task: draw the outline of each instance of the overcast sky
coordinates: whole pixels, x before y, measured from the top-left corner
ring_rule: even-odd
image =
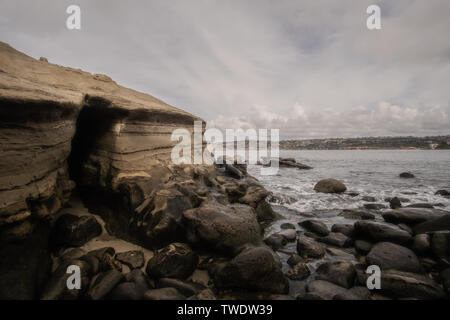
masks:
[[[282,138],[340,137],[392,135],[433,135],[450,134],[450,0],[404,0],[391,1],[339,0],[283,1],[257,0],[215,1],[211,0],[91,1],[72,0],[37,1],[0,0],[0,40],[33,57],[46,56],[50,62],[83,69],[90,72],[107,74],[120,84],[150,94],[207,120],[210,126],[222,128],[279,128]],[[70,31],[66,27],[66,9],[71,3],[81,6],[81,30]],[[366,29],[366,7],[377,3],[381,8],[381,30]]]

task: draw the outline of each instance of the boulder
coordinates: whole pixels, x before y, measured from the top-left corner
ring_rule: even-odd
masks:
[[[332,232],[337,233],[341,233],[347,236],[348,237],[352,237],[354,230],[354,226],[351,224],[334,224],[331,229]]]
[[[404,207],[406,208],[401,208],[389,211],[382,214],[383,218],[386,222],[394,223],[398,224],[399,223],[405,223],[409,225],[414,225],[440,217],[444,214],[441,210],[428,209],[420,208],[412,208]]]
[[[289,288],[289,284],[281,270],[279,262],[275,255],[268,247],[260,246],[259,247],[247,246],[244,250],[231,260],[231,261],[216,265],[210,272],[215,286],[220,289],[233,288],[284,294],[288,292]]]
[[[94,280],[92,285],[87,293],[87,297],[93,300],[97,300],[101,299],[110,293],[124,278],[122,273],[116,269],[112,269],[110,270],[98,275],[96,279]]]
[[[184,296],[189,297],[195,295],[205,289],[203,286],[189,281],[185,281],[177,279],[169,278],[161,278],[156,281],[156,288],[164,288],[169,287],[177,289],[177,291],[184,295]]]
[[[413,239],[409,233],[394,226],[383,223],[368,221],[359,221],[355,223],[355,236],[359,239],[367,239],[375,242],[386,241],[404,244],[409,242]]]
[[[282,223],[280,226],[281,229],[294,229],[294,230],[296,229],[294,224],[290,223]]]
[[[442,289],[435,281],[424,275],[394,270],[390,270],[381,272],[381,290],[397,298],[406,298],[429,299],[431,300],[444,298],[445,295]]]
[[[288,242],[286,238],[279,234],[273,234],[264,239],[264,243],[271,247],[274,251],[277,251],[285,246],[287,243]]]
[[[403,172],[399,174],[399,177],[402,178],[415,178],[415,175],[410,172]]]
[[[341,233],[337,233],[333,232],[328,235],[327,236],[318,238],[318,241],[334,246],[342,248],[343,247],[347,247],[351,245],[352,241],[352,239],[348,237]]]
[[[373,215],[372,213],[365,211],[356,209],[345,209],[338,215],[348,219],[361,220],[371,220],[375,219],[374,213]]]
[[[94,216],[84,215],[86,216],[77,216],[70,214],[64,214],[56,221],[51,234],[51,244],[56,248],[63,246],[73,246],[77,247],[81,246],[93,238],[100,235],[103,229]]]
[[[441,216],[421,223],[415,226],[414,226],[413,230],[415,234],[416,234],[439,231],[449,231],[450,229],[450,214],[445,214]]]
[[[269,193],[265,188],[260,185],[252,185],[247,188],[245,195],[238,200],[239,203],[246,204],[254,208],[258,207],[257,206],[261,201],[266,199],[266,197],[270,195],[270,191]]]
[[[450,268],[447,268],[440,272],[440,278],[443,284],[445,291],[446,289],[447,295],[450,291]]]
[[[450,192],[446,190],[441,189],[441,190],[436,191],[435,195],[448,196],[450,196]]]
[[[244,174],[240,171],[242,170],[237,169],[234,165],[230,164],[225,164],[225,172],[230,176],[234,178],[239,179],[243,178]]]
[[[430,249],[430,236],[427,234],[419,234],[415,236],[414,236],[413,240],[412,249],[414,251],[417,253],[422,254],[426,254]]]
[[[144,265],[145,261],[143,252],[140,250],[135,250],[131,251],[123,252],[116,254],[116,259],[122,263],[126,265],[131,269],[141,268]]]
[[[293,253],[295,254],[291,254],[287,261],[287,264],[292,267],[296,265],[301,262],[305,262],[305,259],[301,257],[297,254]]]
[[[347,294],[347,289],[327,281],[321,280],[315,280],[310,282],[306,286],[306,291],[310,296],[314,297],[314,300],[332,300],[335,295],[342,294]]]
[[[330,261],[323,263],[317,268],[316,273],[316,279],[328,281],[335,284],[348,289],[353,286],[355,280],[356,274],[355,268],[351,262],[347,261]]]
[[[298,224],[307,230],[315,233],[320,236],[327,236],[330,232],[327,226],[322,222],[318,220],[316,220],[309,219],[298,223]]]
[[[309,166],[298,162],[295,159],[291,158],[280,158],[279,161],[279,167],[282,168],[286,168],[290,167],[306,170],[312,169],[313,168]]]
[[[295,241],[297,236],[297,232],[295,230],[291,229],[286,229],[278,232],[276,234],[281,236],[287,240],[289,242],[293,242]]]
[[[287,272],[285,276],[291,280],[295,280],[300,281],[305,279],[310,275],[310,271],[307,265],[303,262],[299,262],[290,269]]]
[[[198,263],[198,257],[187,244],[179,243],[173,243],[157,251],[153,257],[148,262],[146,268],[146,273],[153,278],[174,278],[183,279],[192,274]]]
[[[315,185],[314,190],[318,192],[325,193],[342,193],[346,191],[347,189],[345,185],[340,181],[335,179],[325,179],[321,180]]]
[[[187,210],[183,214],[187,222],[188,234],[187,239],[194,244],[200,244],[225,253],[233,255],[241,249],[243,245],[248,243],[257,244],[261,242],[261,230],[256,218],[254,210],[249,206],[240,204],[234,204],[226,206],[214,201],[206,201],[198,208]]]
[[[258,222],[269,222],[274,220],[278,218],[279,216],[273,209],[271,205],[266,201],[265,200],[261,200],[258,204],[255,209],[256,214]]]
[[[187,298],[183,295],[180,292],[174,288],[161,288],[159,289],[155,289],[147,290],[144,294],[144,300],[184,300]]]
[[[430,244],[431,250],[435,256],[445,261],[447,261],[447,265],[449,263],[450,259],[450,231],[444,231],[442,232],[435,232],[431,235],[431,239]]]
[[[355,240],[354,244],[355,246],[356,251],[361,254],[365,255],[368,253],[369,253],[373,246],[373,244],[369,242],[362,240]]]
[[[401,207],[402,207],[401,201],[398,197],[394,197],[388,201],[391,209],[397,209]]]
[[[370,210],[378,210],[385,209],[386,207],[385,205],[376,203],[366,203],[365,205],[364,203],[364,208]]]
[[[143,297],[143,292],[140,291],[137,286],[134,282],[124,282],[119,284],[109,293],[108,298],[108,299],[113,300],[141,300]]]
[[[366,257],[366,260],[369,265],[376,265],[380,267],[383,271],[391,269],[415,273],[424,273],[424,270],[414,252],[407,248],[393,243],[385,242],[380,242],[373,246],[373,247],[369,253]]]
[[[304,235],[300,235],[297,240],[297,251],[300,256],[304,258],[319,258],[323,257],[325,253],[325,249],[324,246],[313,239],[308,237]]]
[[[405,207],[408,208],[418,208],[433,209],[434,207],[434,205],[433,204],[425,203],[413,203],[415,204],[410,204]]]

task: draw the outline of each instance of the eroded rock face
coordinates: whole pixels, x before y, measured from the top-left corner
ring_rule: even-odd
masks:
[[[0,138],[0,186],[0,237],[2,245],[0,249],[0,286],[9,290],[0,290],[0,298],[36,298],[45,274],[49,271],[48,254],[47,250],[51,219],[67,202],[76,183],[112,195],[123,195],[121,200],[128,208],[140,205],[152,187],[168,179],[170,172],[161,169],[175,143],[170,138],[172,130],[179,127],[192,128],[193,121],[201,119],[171,106],[149,95],[119,86],[107,76],[98,75],[33,59],[0,42]],[[25,262],[21,255],[28,250],[32,251]],[[130,216],[125,216],[118,224],[129,220]],[[95,198],[98,194],[87,192]],[[13,273],[20,272],[20,276]]]

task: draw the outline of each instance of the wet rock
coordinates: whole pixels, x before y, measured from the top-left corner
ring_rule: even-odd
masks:
[[[124,278],[122,273],[116,269],[112,269],[110,270],[98,275],[98,276],[94,281],[87,293],[87,297],[93,300],[98,300],[103,298],[115,288]]]
[[[348,237],[352,237],[354,230],[354,226],[351,224],[334,224],[331,229],[332,232],[337,233],[341,233],[347,236]]]
[[[247,205],[235,204],[227,206],[218,203],[214,201],[206,201],[198,208],[188,210],[184,212],[184,217],[186,218],[188,227],[188,240],[195,244],[205,245],[228,254],[234,254],[239,251],[241,247],[247,243],[252,243],[256,244],[261,242],[261,231],[253,209]]]
[[[139,291],[135,283],[131,282],[124,282],[119,284],[112,290],[108,296],[108,299],[115,300],[138,300],[142,299],[143,295],[144,292]]]
[[[433,209],[434,207],[434,205],[427,203],[414,203],[416,204],[411,204],[406,206],[406,208],[420,208]]]
[[[309,231],[313,232],[320,236],[327,236],[330,232],[328,228],[323,222],[316,220],[309,219],[298,223],[301,226]]]
[[[421,208],[410,208],[404,207],[406,208],[401,208],[389,211],[382,214],[384,220],[388,222],[395,223],[404,223],[410,225],[414,225],[440,217],[444,214],[439,210],[432,210]]]
[[[419,234],[413,237],[413,239],[412,250],[420,254],[424,254],[428,252],[430,248],[430,236],[427,234]]]
[[[140,269],[135,269],[124,275],[126,276],[125,277],[125,281],[129,282],[133,282],[136,286],[136,289],[143,294],[145,291],[150,289],[150,286],[146,276],[145,276],[144,272]]]
[[[54,247],[63,246],[73,246],[77,247],[81,246],[93,238],[100,235],[102,231],[101,225],[97,221],[95,217],[86,215],[81,217],[70,214],[64,214],[56,221],[51,234],[51,243]]]
[[[435,195],[446,196],[450,196],[450,192],[446,190],[441,189],[441,190],[436,191]]]
[[[198,257],[187,244],[179,243],[173,243],[157,251],[153,257],[147,262],[146,273],[153,278],[174,278],[183,279],[192,274],[198,263]]]
[[[399,174],[399,177],[402,178],[415,178],[415,175],[410,172],[403,172]]]
[[[145,261],[143,252],[140,250],[132,250],[134,251],[129,251],[116,254],[116,259],[121,262],[128,266],[131,269],[141,268],[144,265]]]
[[[440,278],[443,284],[444,288],[448,294],[450,291],[450,268],[449,268],[442,270],[440,274]]]
[[[322,237],[318,239],[318,241],[334,246],[342,248],[343,247],[347,247],[351,245],[352,241],[352,239],[348,237],[341,233],[337,233],[333,232],[326,236],[327,237]]]
[[[271,205],[266,201],[265,200],[261,200],[256,207],[255,211],[256,213],[257,219],[259,222],[263,222],[272,221],[278,218],[279,216],[273,209]]]
[[[432,251],[435,256],[445,261],[450,261],[450,231],[444,231],[440,232],[435,232],[431,235],[431,239],[430,246]]]
[[[372,203],[366,203],[368,204],[364,204],[364,208],[370,210],[378,210],[385,209],[386,207],[386,206],[382,204]]]
[[[396,209],[402,207],[401,201],[398,197],[394,197],[388,201],[391,209]]]
[[[377,199],[375,197],[371,196],[364,196],[360,199],[363,201],[368,202],[372,202],[372,203],[377,201]]]
[[[350,260],[354,260],[355,258],[356,257],[352,254],[346,251],[332,247],[327,247],[326,250],[327,253],[332,256],[337,257],[341,259]]]
[[[97,249],[89,252],[82,258],[92,264],[95,264],[96,259],[98,260],[99,266],[98,265],[99,271],[105,271],[115,269],[121,270],[121,266],[120,262],[116,261],[114,258],[115,253],[115,249],[111,247],[105,247],[103,248]]]
[[[393,243],[385,242],[380,242],[374,246],[366,257],[366,260],[369,265],[376,265],[380,267],[383,271],[391,269],[415,273],[423,273],[424,270],[414,252],[407,248]]]
[[[167,278],[161,278],[156,281],[156,288],[164,288],[169,287],[177,289],[180,293],[187,297],[189,297],[198,293],[205,289],[204,287],[198,284],[192,282],[180,280],[179,279]]]
[[[267,198],[270,194],[265,188],[260,185],[252,185],[247,188],[245,195],[238,200],[239,203],[246,204],[252,207],[252,208],[256,208],[259,203]]]
[[[398,298],[406,298],[413,297],[419,299],[442,299],[445,295],[442,289],[435,281],[424,275],[394,270],[390,270],[381,272],[381,290]]]
[[[397,226],[402,230],[406,231],[407,232],[412,235],[413,235],[413,231],[412,228],[407,225],[403,223],[399,223]]]
[[[280,225],[280,228],[283,229],[294,229],[295,231],[295,225],[291,223],[284,223]]]
[[[305,259],[301,257],[297,254],[291,254],[287,261],[287,264],[292,267],[296,265],[301,262],[305,262]]]
[[[384,241],[388,241],[403,244],[410,242],[412,239],[411,235],[407,232],[393,226],[381,223],[369,221],[359,221],[355,223],[355,236],[359,239],[366,239],[371,240],[377,242]]]
[[[306,170],[312,169],[313,168],[309,166],[298,162],[295,159],[291,158],[280,158],[279,160],[279,164],[280,168],[286,168],[290,167]]]
[[[306,235],[300,235],[297,240],[297,251],[300,256],[304,258],[319,258],[323,257],[325,253],[325,249],[324,246],[313,239],[305,236]]]
[[[318,299],[323,300],[332,300],[335,295],[340,294],[347,294],[347,289],[346,289],[335,284],[327,281],[321,280],[315,280],[310,282],[306,286],[306,292],[311,295],[315,298],[314,300]]]
[[[366,211],[354,209],[345,209],[338,215],[348,219],[361,220],[371,220],[375,219],[375,216],[373,214]]]
[[[335,179],[325,179],[321,180],[315,185],[314,190],[318,192],[325,193],[342,193],[346,191],[347,189],[345,185],[340,181]]]
[[[373,246],[373,244],[369,242],[362,240],[355,240],[354,246],[355,244],[355,249],[361,254],[365,255],[368,253],[369,253]]]
[[[288,242],[286,238],[279,234],[273,234],[268,237],[264,239],[264,243],[271,247],[274,251],[277,251],[285,246],[287,243]]]
[[[329,261],[322,264],[317,268],[316,273],[316,280],[324,280],[335,284],[348,289],[353,286],[355,280],[356,274],[355,268],[351,262],[345,261]]]
[[[239,179],[243,178],[243,173],[233,165],[231,164],[225,164],[225,172],[230,176],[234,178]]]
[[[300,281],[305,279],[310,275],[310,271],[307,265],[303,262],[299,262],[299,263],[292,267],[286,274],[286,275],[289,279],[294,280]]]
[[[450,230],[450,214],[445,214],[437,218],[431,219],[427,221],[414,226],[413,230],[415,234],[425,233],[439,231],[443,231]]]
[[[284,276],[280,267],[279,261],[274,253],[268,248],[263,246],[257,247],[248,246],[243,251],[230,261],[215,266],[210,272],[215,285],[218,289],[236,288],[277,293],[287,293],[289,289],[288,281]]]
[[[184,300],[187,298],[179,292],[179,291],[174,288],[161,288],[159,289],[155,289],[147,290],[144,294],[144,299],[147,300]]]
[[[288,242],[292,242],[295,241],[297,236],[297,232],[295,230],[291,229],[287,229],[277,232],[277,234],[285,238]]]

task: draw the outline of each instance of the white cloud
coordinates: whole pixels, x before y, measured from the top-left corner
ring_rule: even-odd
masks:
[[[446,0],[418,0],[378,1],[382,11],[382,30],[370,31],[366,29],[366,7],[374,1],[332,0],[298,1],[242,0],[221,1],[217,0],[159,0],[144,2],[78,1],[82,11],[82,31],[72,32],[65,29],[65,9],[72,1],[35,1],[0,2],[0,39],[35,57],[46,56],[51,62],[82,68],[91,72],[108,74],[119,83],[146,92],[202,117],[213,125],[229,127],[282,127],[285,136],[294,137],[351,135],[426,134],[449,133],[450,73],[450,43],[448,39],[450,2]]]

